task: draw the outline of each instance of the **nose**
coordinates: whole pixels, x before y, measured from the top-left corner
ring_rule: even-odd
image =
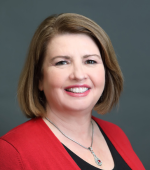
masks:
[[[86,79],[88,77],[83,65],[81,64],[76,65],[72,66],[71,74],[70,75],[70,79],[75,80],[81,81],[82,80]]]

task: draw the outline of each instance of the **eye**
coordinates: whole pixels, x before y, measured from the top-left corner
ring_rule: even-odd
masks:
[[[84,63],[89,64],[96,64],[97,62],[93,60],[86,60],[86,62]]]
[[[60,61],[55,64],[56,65],[65,65],[69,63],[66,61]]]

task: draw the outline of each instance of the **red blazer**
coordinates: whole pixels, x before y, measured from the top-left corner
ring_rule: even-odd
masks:
[[[80,169],[57,138],[55,136],[45,123],[41,118],[36,118],[28,121],[16,127],[0,138],[0,170],[59,170],[80,170]],[[133,150],[130,143],[128,139],[122,130],[117,126],[111,123],[99,119],[94,117],[92,117],[100,126],[108,137],[117,150],[126,162],[131,168],[133,170],[145,170],[145,169],[141,162]]]

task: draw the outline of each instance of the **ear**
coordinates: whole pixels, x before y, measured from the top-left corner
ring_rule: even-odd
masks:
[[[39,83],[38,87],[40,91],[43,91],[43,83],[40,79],[39,82]]]

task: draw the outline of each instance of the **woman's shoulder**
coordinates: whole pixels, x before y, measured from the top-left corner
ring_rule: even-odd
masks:
[[[33,118],[35,119],[31,119],[20,125],[14,128],[8,132],[4,135],[0,137],[0,142],[3,141],[4,141],[8,143],[16,145],[14,144],[20,144],[24,141],[27,141],[29,137],[31,139],[36,133],[39,129],[41,124],[42,124],[42,119],[40,118]]]
[[[24,169],[23,166],[22,159],[21,155],[22,151],[27,150],[28,140],[33,136],[35,130],[36,123],[34,122],[40,121],[36,119],[32,119],[14,128],[1,137],[0,138],[0,160],[3,160],[1,161],[0,162],[0,167],[3,169],[17,169],[19,170]]]
[[[114,138],[114,140],[120,142],[118,141],[125,142],[129,145],[131,145],[126,135],[122,129],[117,125],[113,123],[103,120],[93,116],[92,119],[97,122],[104,132],[109,138],[109,139],[113,140]]]
[[[101,119],[96,117],[92,116],[92,119],[96,122],[98,123],[101,128],[104,128],[111,131],[115,130],[123,132],[121,128],[117,125],[111,122],[104,120]]]
[[[142,164],[141,162],[134,151],[128,138],[122,129],[117,125],[113,123],[94,117],[91,118],[99,125],[111,142],[119,153],[124,159],[127,163],[129,165],[131,165],[131,167],[137,167],[134,169],[145,169]],[[136,161],[136,165],[135,163]]]

